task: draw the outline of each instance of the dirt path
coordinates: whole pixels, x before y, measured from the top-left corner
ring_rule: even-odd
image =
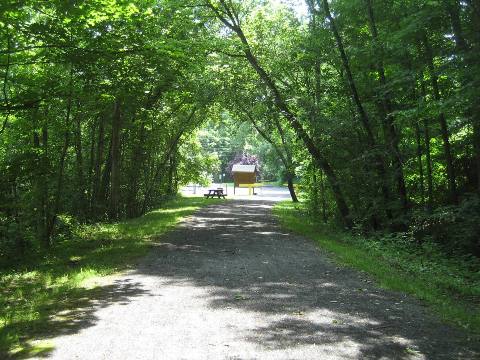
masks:
[[[97,305],[88,322],[74,333],[53,339],[56,350],[50,355],[55,359],[448,359],[474,359],[473,342],[460,332],[438,322],[417,302],[403,295],[379,290],[361,274],[335,265],[310,240],[282,231],[271,215],[272,202],[234,200],[221,205],[204,208],[167,236],[138,269],[116,280],[109,299]]]

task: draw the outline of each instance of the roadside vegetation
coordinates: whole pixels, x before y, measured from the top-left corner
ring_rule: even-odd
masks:
[[[65,221],[62,225],[63,233],[59,234],[53,247],[47,252],[40,248],[22,263],[18,263],[19,259],[13,259],[0,270],[0,358],[5,358],[9,354],[19,358],[37,355],[51,350],[50,344],[38,340],[53,334],[66,333],[91,321],[92,307],[99,304],[122,300],[115,294],[135,296],[135,291],[140,291],[127,286],[114,285],[106,277],[132,267],[154,245],[158,242],[159,237],[201,206],[216,203],[217,199],[206,199],[195,197],[177,198],[166,203],[160,209],[152,211],[138,218],[116,223],[101,223],[89,225],[72,224]]]
[[[480,336],[480,260],[472,256],[448,256],[437,244],[429,242],[417,243],[407,234],[365,236],[335,229],[330,225],[323,223],[309,213],[304,203],[281,202],[275,206],[274,213],[280,220],[282,225],[287,229],[305,236],[315,241],[323,249],[332,254],[334,259],[343,265],[360,270],[372,276],[378,285],[386,289],[404,292],[422,300],[446,321],[453,323],[469,331],[474,336]]]

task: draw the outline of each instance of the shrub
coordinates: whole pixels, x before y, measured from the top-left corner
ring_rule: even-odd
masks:
[[[427,241],[431,241],[439,244],[448,251],[453,252],[459,251],[465,253],[469,253],[480,257],[480,198],[477,196],[469,196],[463,200],[459,206],[445,206],[437,208],[433,213],[429,214],[423,213],[416,216],[411,226],[411,230],[416,240],[420,243]]]

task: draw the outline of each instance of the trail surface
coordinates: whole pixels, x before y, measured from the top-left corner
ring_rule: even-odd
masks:
[[[90,306],[87,318],[77,325],[76,330],[54,339],[55,350],[50,355],[56,359],[337,359],[476,359],[473,347],[478,346],[463,333],[439,322],[416,301],[401,294],[378,289],[365,275],[336,265],[308,239],[288,233],[281,229],[271,214],[272,202],[234,200],[201,209],[166,236],[137,269],[118,278],[108,287],[108,296]]]

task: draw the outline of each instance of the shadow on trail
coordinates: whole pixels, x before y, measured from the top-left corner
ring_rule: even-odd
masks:
[[[332,346],[341,357],[343,349],[351,349],[346,357],[364,359],[405,359],[415,357],[433,359],[474,358],[474,354],[464,347],[467,342],[463,334],[428,315],[419,303],[401,294],[384,291],[377,288],[360,273],[344,268],[339,268],[323,256],[313,243],[303,238],[284,232],[269,214],[272,204],[264,202],[238,202],[219,205],[202,210],[164,238],[164,243],[156,248],[145,263],[138,269],[138,273],[161,277],[170,285],[189,283],[196,287],[202,287],[208,291],[207,304],[213,309],[236,309],[249,314],[261,314],[268,320],[265,326],[242,331],[239,336],[266,349],[290,349],[300,346]]]
[[[48,357],[55,348],[47,341],[59,336],[77,333],[81,330],[95,325],[98,320],[94,313],[101,308],[107,307],[114,303],[125,305],[132,301],[136,297],[149,295],[147,291],[143,290],[141,284],[127,279],[115,280],[111,285],[95,287],[91,289],[79,288],[57,290],[55,295],[49,294],[49,301],[41,304],[37,309],[39,316],[36,320],[28,319],[16,322],[12,326],[22,329],[22,336],[20,340],[22,344],[22,350],[14,353],[13,358],[24,359],[34,357]],[[3,327],[2,332],[8,335],[9,331],[9,325]],[[8,358],[7,354],[3,355]]]

